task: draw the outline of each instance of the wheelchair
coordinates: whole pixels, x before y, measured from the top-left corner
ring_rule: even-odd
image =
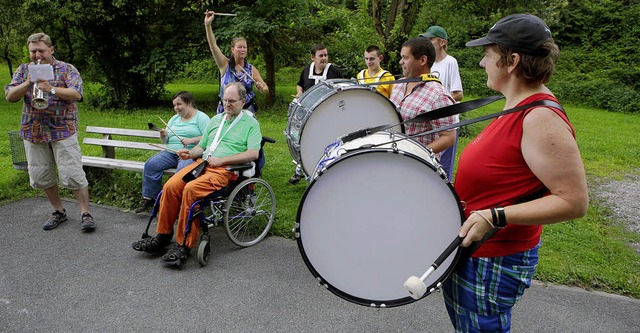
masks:
[[[225,169],[236,173],[227,186],[195,201],[190,207],[186,225],[183,243],[185,242],[195,220],[199,219],[202,232],[199,238],[199,244],[197,248],[197,260],[201,267],[207,265],[211,250],[211,237],[208,229],[223,225],[229,239],[239,247],[248,247],[258,243],[267,235],[274,221],[276,206],[275,196],[271,187],[264,179],[260,178],[262,166],[260,162],[264,160],[263,147],[265,143],[275,143],[274,139],[263,136],[259,153],[259,158],[252,163],[229,166]],[[152,220],[157,216],[162,192],[159,192],[149,218],[148,224],[142,238],[151,237],[148,233]],[[243,172],[252,169],[255,163],[255,174],[249,177],[243,175]]]

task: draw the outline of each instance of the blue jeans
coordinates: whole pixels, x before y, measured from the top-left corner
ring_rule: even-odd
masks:
[[[185,160],[180,159],[177,154],[167,151],[161,151],[154,155],[147,160],[144,166],[142,189],[142,196],[145,198],[155,199],[161,190],[162,188],[162,177],[166,169],[175,168],[178,170],[194,162],[191,159]]]
[[[458,140],[458,134],[456,129],[456,135],[454,145],[448,148],[442,152],[440,160],[441,165],[447,175],[449,181],[452,182],[452,176],[453,172],[457,146]]]

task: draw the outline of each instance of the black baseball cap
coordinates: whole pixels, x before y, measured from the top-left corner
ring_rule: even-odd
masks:
[[[544,21],[534,15],[528,14],[514,14],[503,18],[494,24],[485,37],[470,41],[465,44],[467,47],[482,46],[493,44],[497,44],[516,52],[531,55],[543,56],[548,54],[547,50],[543,49],[543,45],[547,39],[552,38],[551,31]]]

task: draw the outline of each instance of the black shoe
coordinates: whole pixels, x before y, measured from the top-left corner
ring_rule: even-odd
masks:
[[[302,176],[297,173],[296,173],[289,179],[289,183],[293,185],[294,185],[298,184],[301,179]]]
[[[156,202],[152,199],[147,198],[143,198],[140,203],[140,206],[134,210],[134,213],[139,214],[148,211],[150,211],[153,206],[155,203]]]
[[[90,213],[83,213],[82,215],[82,219],[81,230],[87,232],[94,231],[96,227],[96,225]]]
[[[163,255],[161,259],[165,265],[174,265],[178,266],[182,265],[190,255],[190,249],[186,246],[179,245],[174,243],[174,246],[171,247],[165,255]]]
[[[47,220],[43,226],[44,231],[45,230],[51,230],[56,228],[59,224],[64,222],[68,220],[67,219],[66,210],[63,209],[63,212],[55,211],[53,212],[51,217]]]
[[[137,251],[143,251],[149,253],[163,253],[166,251],[166,247],[169,243],[164,243],[160,241],[157,237],[147,237],[132,243],[132,248]]]

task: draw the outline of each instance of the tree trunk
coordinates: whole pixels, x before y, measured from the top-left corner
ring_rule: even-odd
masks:
[[[269,87],[269,91],[265,99],[265,107],[269,107],[275,104],[276,96],[276,89],[275,76],[276,72],[275,65],[275,56],[274,37],[269,32],[262,41],[262,45],[266,66],[266,79],[265,81]]]

